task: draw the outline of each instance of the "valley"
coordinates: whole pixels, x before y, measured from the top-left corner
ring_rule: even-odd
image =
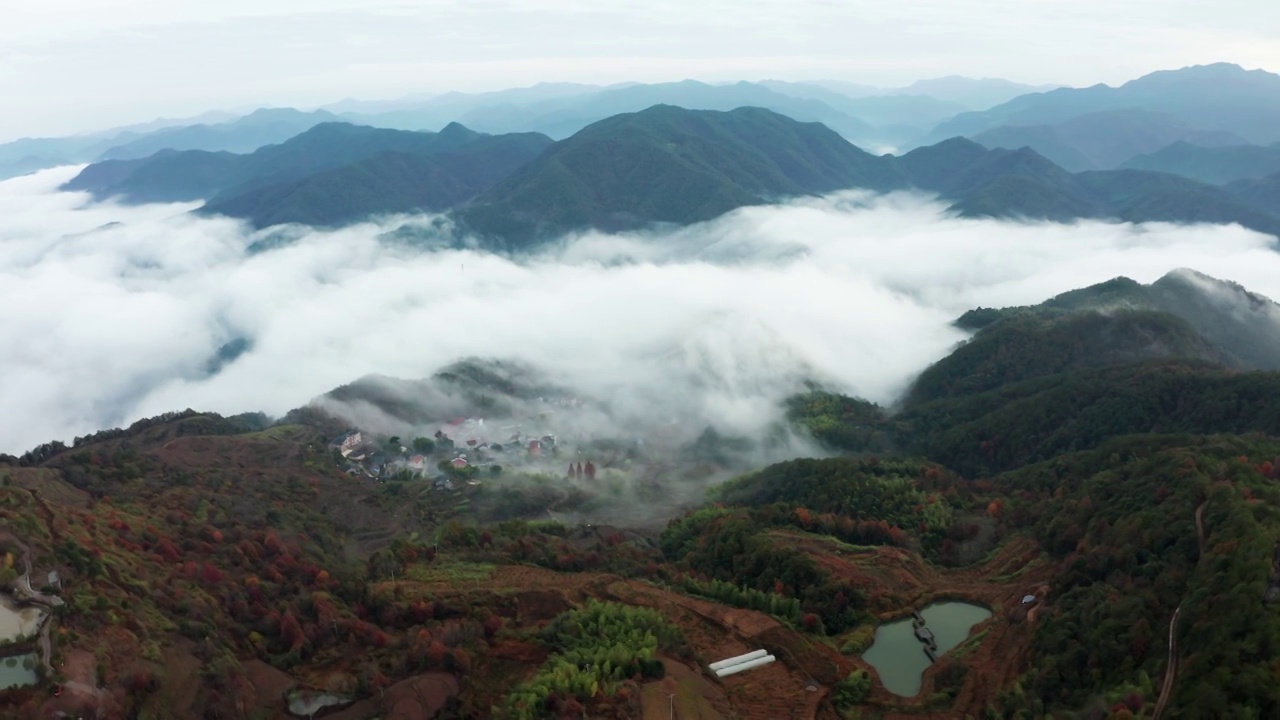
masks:
[[[1206,687],[1253,707],[1268,655],[1224,657],[1223,635],[1280,636],[1264,597],[1280,532],[1279,424],[1268,411],[1258,413],[1253,432],[1237,434],[1239,418],[1207,411],[1243,383],[1271,383],[1272,374],[1209,363],[1188,347],[1238,359],[1253,324],[1270,322],[1273,306],[1255,296],[1252,316],[1192,299],[1218,296],[1203,277],[1166,296],[1160,356],[1043,354],[1005,339],[1007,329],[1040,321],[1038,348],[1088,347],[1101,326],[1075,323],[1118,301],[1110,282],[1034,308],[1006,310],[924,375],[903,407],[890,410],[816,388],[789,400],[788,424],[826,445],[828,457],[752,466],[752,447],[761,442],[689,424],[633,430],[625,443],[608,433],[622,422],[615,409],[517,364],[470,359],[420,381],[367,379],[339,388],[278,421],[186,411],[4,459],[0,486],[15,601],[50,605],[39,643],[14,646],[15,656],[44,658],[33,684],[0,691],[22,718],[76,710],[106,717],[182,717],[203,710],[252,717],[593,717],[642,718],[675,711],[703,718],[1018,717],[1075,707],[1196,708]],[[1001,455],[985,423],[1007,411],[995,392],[1037,398],[1085,381],[1110,383],[1155,362],[1172,366],[1197,421],[1163,429],[1167,405],[1135,403],[1098,437],[1087,432],[1029,453]],[[777,659],[763,667],[717,678],[709,663],[761,649]],[[917,618],[903,658],[886,665],[890,626]],[[1182,322],[1221,330],[1215,311],[1243,328],[1212,344]],[[1224,661],[1240,670],[1231,683],[1217,686],[1203,668]],[[30,588],[28,558],[59,590]],[[1093,428],[1086,406],[1062,409],[1081,418],[1060,427]],[[357,406],[368,424],[355,428],[340,414]],[[947,453],[964,473],[923,458]],[[968,606],[971,620],[946,619]],[[1184,390],[1204,380],[1203,396]]]
[[[6,720],[913,720],[1184,720],[1280,717],[1280,310],[1280,73],[1231,62],[1137,71],[1134,58],[1198,57],[1185,8],[1165,8],[1184,25],[1089,34],[1070,61],[1044,61],[1084,6],[1054,10],[1052,38],[1016,56],[1026,82],[987,77],[896,78],[929,62],[985,69],[949,47],[964,32],[941,6],[907,24],[932,47],[905,63],[886,6],[825,22],[834,4],[762,15],[752,3],[715,11],[593,7],[568,22],[558,11],[452,7],[283,10],[210,7],[180,23],[116,24],[88,8],[66,15],[121,48],[225,35],[193,79],[157,82],[181,117],[0,143],[0,528],[0,716]],[[35,10],[16,15],[14,86],[56,56],[88,73],[124,51],[65,54],[34,31]],[[100,85],[123,114],[150,107],[137,90],[155,68],[132,67]],[[658,19],[670,47],[697,36],[700,59],[659,56],[629,33]],[[411,93],[395,99],[317,99],[369,74]],[[1032,76],[1037,61],[1057,74],[1104,62],[1113,84],[1065,85]],[[1136,46],[1174,37],[1179,50],[1099,54],[1079,52],[1121,37]],[[1024,27],[1024,7],[982,24],[983,39]],[[286,50],[298,65],[280,76],[256,69],[265,56]],[[73,96],[68,128],[111,108]],[[343,27],[313,42],[286,29],[338,19]],[[496,89],[559,68],[575,79]],[[1256,47],[1215,25],[1212,46]],[[469,77],[468,92],[410,92]],[[683,79],[686,65],[713,69],[718,81]],[[239,109],[192,114],[191,103],[232,103]],[[316,101],[262,108],[265,95]],[[622,68],[646,68],[644,80],[610,78]],[[742,57],[715,48],[762,42]],[[782,79],[741,80],[764,68]],[[5,128],[34,122],[10,112]]]

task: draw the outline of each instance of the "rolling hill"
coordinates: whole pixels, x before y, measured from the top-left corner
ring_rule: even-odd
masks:
[[[1174,174],[1212,184],[1223,185],[1239,180],[1257,179],[1280,173],[1280,144],[1270,146],[1238,145],[1207,147],[1180,141],[1148,154],[1132,157],[1121,166],[1126,169],[1147,170]]]
[[[439,133],[388,130],[340,123],[324,123],[285,142],[242,155],[196,151],[164,151],[145,159],[104,161],[87,167],[64,187],[131,202],[208,200],[208,211],[250,219],[258,227],[287,222],[334,226],[380,214],[414,210],[453,211],[463,228],[482,234],[493,248],[522,248],[569,231],[593,228],[609,231],[636,229],[655,224],[683,225],[711,219],[740,207],[853,188],[883,192],[913,188],[939,194],[959,216],[1067,220],[1086,218],[1132,222],[1232,223],[1280,237],[1280,204],[1273,202],[1267,181],[1221,187],[1166,173],[1135,170],[1069,172],[1029,148],[991,149],[958,137],[899,156],[868,154],[820,123],[803,123],[765,109],[746,107],[724,112],[656,106],[602,120],[557,143],[534,133],[487,137],[454,122]]]
[[[263,185],[234,194],[227,192],[205,205],[200,212],[247,219],[257,228],[286,223],[299,223],[317,227],[334,227],[382,214],[416,211],[440,212],[462,204],[502,180],[543,152],[552,141],[538,133],[483,136],[452,150],[427,154],[389,151],[297,179]]]
[[[1150,285],[1143,285],[1128,278],[1121,277],[1093,286],[1064,293],[1036,306],[972,310],[956,321],[964,329],[980,330],[999,320],[1024,316],[1051,318],[1084,312],[1103,313],[1149,311],[1169,314],[1187,322],[1194,331],[1218,348],[1229,364],[1251,369],[1280,370],[1280,304],[1231,282],[1216,279],[1188,269],[1179,269],[1168,273]],[[1209,359],[1204,353],[1174,353],[1171,357]]]
[[[459,216],[470,228],[486,236],[520,244],[552,237],[566,231],[591,227],[609,230],[633,229],[652,223],[686,224],[711,219],[738,207],[763,203],[789,196],[820,193],[856,186],[890,189],[906,187],[908,182],[889,160],[863,152],[818,123],[801,123],[760,108],[740,108],[731,112],[693,111],[659,105],[641,112],[619,115],[594,124],[562,142],[460,211]]]
[[[1015,149],[1027,146],[1071,172],[1117,168],[1136,155],[1153,152],[1170,144],[1179,142],[1211,147],[1245,143],[1231,132],[1198,130],[1166,113],[1127,108],[1085,114],[1054,125],[1022,126],[1006,125],[974,135],[972,139],[989,148]],[[1161,168],[1131,166],[1137,169],[1161,170]]]
[[[339,123],[323,123],[280,144],[265,147],[248,154],[212,153],[201,151],[165,151],[144,159],[105,161],[91,165],[66,184],[65,189],[91,192],[96,197],[116,197],[128,202],[191,200],[218,200],[241,196],[252,190],[297,181],[318,172],[357,162],[385,153],[397,153],[424,156],[456,150],[484,136],[454,123],[438,133],[429,133],[389,130]]]
[[[1252,144],[1269,144],[1280,140],[1280,76],[1260,70],[1247,71],[1237,65],[1220,63],[1151,73],[1117,87],[1098,85],[1086,88],[1062,88],[1048,92],[1024,95],[984,111],[962,114],[939,125],[928,137],[931,142],[959,135],[969,137],[1003,126],[1033,126],[1054,125],[1091,113],[1129,109],[1136,109],[1166,114],[1196,130],[1232,133]]]

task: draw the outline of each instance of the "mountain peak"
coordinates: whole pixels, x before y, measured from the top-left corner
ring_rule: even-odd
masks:
[[[439,131],[439,139],[445,140],[468,141],[482,136],[483,134],[470,129],[456,121],[449,123]]]

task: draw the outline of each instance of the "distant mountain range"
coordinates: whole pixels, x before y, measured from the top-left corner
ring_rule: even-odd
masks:
[[[966,217],[1015,217],[1061,221],[1089,218],[1143,221],[1234,223],[1280,236],[1280,206],[1270,201],[1280,177],[1218,187],[1171,174],[1128,169],[1070,173],[1028,148],[992,150],[959,137],[899,156],[876,156],[859,149],[821,123],[802,123],[759,107],[720,112],[656,106],[603,120],[556,144],[540,134],[482,135],[455,123],[435,134],[326,123],[281,144],[243,155],[197,151],[165,152],[143,160],[106,161],[89,166],[65,187],[133,202],[207,199],[205,211],[250,219],[257,227],[286,222],[335,226],[390,212],[453,210],[456,220],[497,247],[520,248],[580,229],[628,230],[655,224],[687,224],[711,219],[736,208],[849,188],[864,188],[881,192],[912,188],[933,192],[952,201],[951,210]]]
[[[1018,126],[1006,125],[977,134],[971,138],[985,147],[1015,149],[1027,146],[1071,172],[1118,168],[1136,156],[1155,152],[1175,143],[1193,144],[1203,147],[1246,145],[1246,141],[1232,132],[1198,130],[1168,114],[1139,109],[1125,108],[1081,115],[1053,125]]]
[[[837,81],[789,82],[771,80],[717,84],[691,81],[651,84],[628,83],[604,87],[566,83],[551,83],[487,93],[412,96],[392,101],[345,100],[314,112],[268,108],[238,118],[216,113],[189,120],[164,121],[69,138],[26,139],[0,145],[0,179],[56,165],[145,157],[162,150],[198,150],[244,153],[281,142],[321,123],[339,121],[390,129],[434,131],[454,122],[484,133],[538,132],[562,140],[596,121],[661,105],[723,111],[759,106],[804,122],[821,122],[855,144],[876,153],[905,151],[958,136],[969,137],[989,148],[1030,148],[1071,172],[1116,169],[1137,158],[1181,142],[1203,147],[1267,145],[1280,141],[1280,76],[1220,64],[1156,72],[1118,87],[1064,88],[1022,85],[1003,80],[950,77],[921,81],[902,88],[878,88]],[[1193,179],[1220,181],[1257,175],[1197,174],[1197,169],[1170,168]]]
[[[198,121],[190,124],[180,121],[153,123],[84,136],[26,139],[0,145],[0,180],[47,168],[110,159],[144,158],[162,150],[197,150],[240,153],[250,152],[267,144],[280,143],[323,122],[335,120],[335,116],[323,111],[309,113],[287,108],[259,110],[239,118],[228,118],[225,114],[215,113],[192,119]]]
[[[1063,88],[1043,93],[1023,95],[984,111],[961,114],[936,126],[921,142],[935,142],[955,136],[971,137],[990,147],[1016,148],[1027,145],[1071,170],[1112,169],[1136,155],[1151,153],[1178,140],[1206,146],[1251,144],[1266,145],[1280,141],[1280,76],[1259,70],[1248,71],[1236,65],[1221,63],[1152,73],[1116,87]]]
[[[812,83],[766,82],[711,85],[692,81],[648,85],[635,83],[600,86],[566,83],[548,83],[493,92],[411,96],[389,101],[344,100],[310,113],[287,108],[262,109],[242,117],[219,111],[183,120],[163,120],[73,137],[24,139],[0,145],[0,180],[57,165],[145,157],[162,150],[199,150],[247,153],[267,145],[279,143],[318,124],[339,120],[384,128],[434,131],[456,121],[482,132],[499,133],[538,131],[562,139],[593,122],[623,112],[633,112],[661,103],[696,109],[727,110],[742,106],[766,107],[801,120],[818,120],[867,147],[910,147],[931,127],[961,112],[984,109],[1022,93],[1045,89],[999,80],[951,77],[919,82],[906,88],[876,88],[836,82]]]
[[[245,218],[259,226],[290,222],[318,225],[344,224],[376,213],[444,209],[468,200],[541,153],[553,141],[541,135],[530,133],[493,137],[451,123],[439,133],[400,131],[325,122],[281,144],[264,147],[247,154],[215,153],[196,150],[166,151],[141,160],[109,160],[91,165],[64,186],[69,190],[86,190],[101,198],[114,197],[129,203],[208,200],[205,211]]]
[[[1236,145],[1208,147],[1183,141],[1165,147],[1152,153],[1131,158],[1123,164],[1123,168],[1171,173],[1213,184],[1227,184],[1235,181],[1261,178],[1280,173],[1280,142],[1268,147],[1252,145]]]

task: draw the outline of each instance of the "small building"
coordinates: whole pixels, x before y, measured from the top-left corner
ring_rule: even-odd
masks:
[[[1035,595],[1027,594],[1022,599],[1022,604],[1024,605],[1036,602],[1037,599]]]
[[[47,586],[56,590],[61,590],[61,582],[59,573],[55,570],[53,571],[49,571],[47,575]]]
[[[528,444],[528,451],[531,456],[540,456],[542,451],[542,443],[538,440],[531,440]]]
[[[465,468],[469,465],[468,461],[463,455],[452,460],[451,463],[452,467],[456,469],[461,469]]]
[[[362,433],[357,430],[354,430],[339,436],[330,441],[330,447],[337,449],[345,458],[349,456],[365,441]]]

